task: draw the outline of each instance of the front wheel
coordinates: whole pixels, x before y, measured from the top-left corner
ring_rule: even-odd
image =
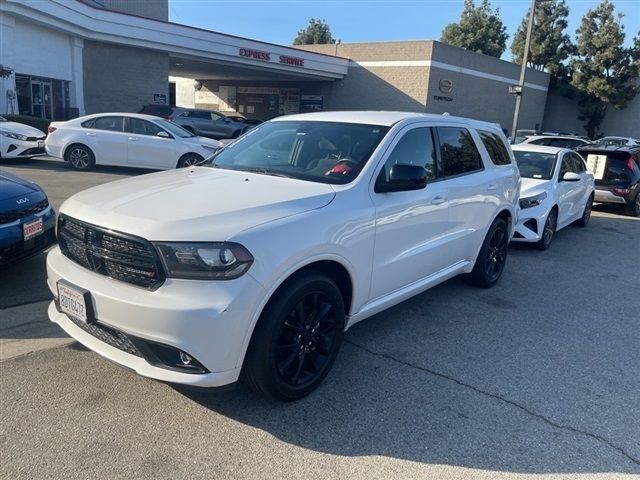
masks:
[[[554,236],[556,232],[557,224],[557,211],[554,207],[549,213],[545,222],[543,229],[541,238],[535,245],[536,248],[540,250],[544,250],[548,249]]]
[[[204,158],[197,154],[184,154],[180,159],[177,164],[177,168],[181,168],[200,165],[204,162]]]
[[[473,270],[468,277],[471,283],[484,288],[488,288],[494,286],[501,276],[506,262],[509,236],[508,228],[506,222],[500,218],[496,218],[489,229],[479,253]]]
[[[335,283],[329,277],[317,272],[309,272],[294,277],[281,287],[266,307],[253,334],[243,368],[243,377],[252,388],[262,394],[281,401],[290,401],[302,398],[317,388],[331,369],[342,341],[344,331],[345,311],[342,295]]]

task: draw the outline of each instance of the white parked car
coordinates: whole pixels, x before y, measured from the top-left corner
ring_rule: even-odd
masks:
[[[564,148],[575,149],[575,148],[592,144],[589,140],[575,136],[563,135],[534,135],[526,137],[521,143],[520,141],[517,145],[539,145],[550,146],[560,148]]]
[[[171,169],[202,164],[209,160],[222,145],[216,140],[200,137],[167,120],[150,115],[121,113],[104,113],[85,116],[65,122],[52,122],[49,127],[45,147],[48,154],[66,161],[76,170],[89,170],[96,165],[112,165],[156,169]]]
[[[532,242],[539,249],[548,249],[557,230],[573,223],[584,228],[589,223],[594,196],[594,176],[587,168],[581,156],[569,149],[525,144],[517,144],[513,148],[522,179],[520,204],[521,208],[513,241]]]
[[[0,158],[30,158],[46,154],[44,148],[46,134],[38,129],[21,123],[9,121],[0,115]]]
[[[495,125],[447,116],[386,112],[324,112],[276,118],[259,126],[219,152],[212,166],[146,175],[102,185],[74,195],[61,206],[58,227],[59,246],[47,256],[48,284],[56,299],[49,308],[50,319],[90,349],[141,374],[162,381],[208,387],[237,382],[241,373],[257,390],[275,398],[289,400],[302,397],[316,388],[331,368],[347,327],[461,273],[483,288],[493,286],[502,274],[515,222],[520,183],[518,171],[503,133]]]

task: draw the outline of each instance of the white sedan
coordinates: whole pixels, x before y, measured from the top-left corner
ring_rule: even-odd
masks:
[[[39,129],[20,123],[10,121],[0,116],[0,158],[29,158],[44,154],[44,142],[46,134]]]
[[[222,144],[216,140],[196,136],[172,122],[151,115],[116,113],[105,113],[85,116],[65,122],[52,122],[49,127],[45,147],[48,154],[65,160],[76,170],[88,170],[97,165],[112,165],[156,169],[170,169],[202,164],[209,160]]]
[[[534,243],[537,248],[544,250],[549,248],[556,231],[572,223],[584,227],[589,223],[594,195],[594,175],[587,168],[581,156],[569,149],[527,144],[520,144],[512,147],[522,178],[522,185],[520,199],[520,212],[513,241],[528,242]]]

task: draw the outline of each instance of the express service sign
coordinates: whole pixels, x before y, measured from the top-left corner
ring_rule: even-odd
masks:
[[[266,62],[273,62],[274,59],[276,63],[300,67],[304,67],[304,59],[302,58],[284,55],[275,55],[270,52],[246,48],[240,48],[238,55],[243,57]]]

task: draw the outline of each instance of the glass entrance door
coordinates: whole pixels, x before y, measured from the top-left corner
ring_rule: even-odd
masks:
[[[33,80],[32,78],[31,87],[32,111],[34,116],[51,120],[53,118],[52,111],[52,92],[51,81]]]

